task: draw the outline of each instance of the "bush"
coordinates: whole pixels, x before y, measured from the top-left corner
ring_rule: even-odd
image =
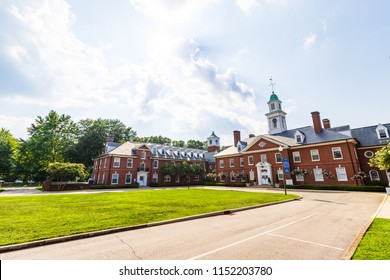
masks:
[[[91,189],[116,189],[133,188],[137,188],[139,187],[139,183],[137,181],[136,183],[123,185],[92,185],[88,188]]]

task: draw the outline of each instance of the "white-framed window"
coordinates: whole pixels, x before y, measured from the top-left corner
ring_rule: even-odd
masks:
[[[278,170],[277,171],[278,180],[284,180],[284,175],[283,170],[280,169]]]
[[[154,169],[158,169],[158,160],[154,160],[153,163],[153,167]]]
[[[232,158],[228,161],[230,162],[230,167],[234,167],[234,158]]]
[[[158,174],[156,173],[154,173],[152,177],[152,181],[153,183],[157,183],[158,181]]]
[[[171,182],[171,175],[165,175],[164,177],[164,181],[165,183],[170,182]]]
[[[302,174],[296,174],[295,177],[297,182],[304,182],[304,175]]]
[[[104,168],[108,167],[107,166],[107,158],[105,158],[104,163]]]
[[[315,181],[324,181],[324,174],[323,176],[322,168],[315,168],[314,167],[313,172],[314,175]]]
[[[114,158],[113,167],[120,167],[120,158],[119,157],[116,157]]]
[[[336,173],[338,181],[348,181],[348,179],[346,169],[345,167],[337,167],[336,169]]]
[[[370,169],[369,174],[371,181],[380,181],[380,178],[379,174],[377,170],[371,170]]]
[[[220,164],[220,168],[224,168],[224,160],[220,160],[219,162]]]
[[[199,175],[194,175],[194,181],[199,181]]]
[[[310,150],[311,156],[311,160],[314,161],[319,161],[320,159],[320,157],[318,149],[314,149],[316,150]]]
[[[127,158],[127,168],[132,168],[133,166],[133,159],[131,158]]]
[[[139,167],[140,171],[146,171],[146,166],[144,162],[143,161],[140,165],[140,169]]]
[[[112,173],[112,182],[110,183],[114,184],[118,184],[119,178],[119,174],[118,173],[114,173],[113,175]]]
[[[253,156],[248,156],[248,165],[254,165],[254,163]]]
[[[127,173],[125,179],[125,184],[131,184],[132,182],[132,174],[131,173]]]
[[[95,170],[97,168],[98,164],[98,160],[95,160]]]
[[[261,154],[260,159],[262,163],[268,162],[267,161],[267,155],[265,154]]]
[[[305,135],[298,130],[297,130],[294,135],[295,137],[296,143],[302,143],[305,139]]]
[[[105,173],[103,173],[102,178],[102,182],[100,183],[104,184],[105,182]]]
[[[180,175],[176,175],[176,181],[177,183],[180,182]]]
[[[293,157],[293,162],[296,163],[301,162],[301,158],[300,153],[299,151],[296,151],[292,153]]]
[[[100,158],[99,163],[99,168],[101,168],[102,164],[102,160]]]
[[[333,159],[337,160],[339,159],[343,159],[342,152],[340,147],[333,147],[332,149]]]
[[[242,156],[240,159],[240,166],[243,167],[244,165],[244,159]]]
[[[101,183],[100,182],[100,174],[99,172],[97,179],[97,184]]]
[[[141,159],[146,159],[146,153],[147,152],[143,151],[141,153]]]
[[[366,158],[370,158],[374,157],[375,154],[371,151],[366,151],[365,150],[364,155]]]
[[[282,161],[282,157],[281,153],[275,153],[275,162],[277,163],[281,163]]]
[[[221,174],[220,177],[220,182],[225,182],[225,178],[224,175]]]
[[[376,129],[377,134],[378,138],[378,139],[389,138],[389,136],[388,129],[384,126],[381,124],[379,124]]]

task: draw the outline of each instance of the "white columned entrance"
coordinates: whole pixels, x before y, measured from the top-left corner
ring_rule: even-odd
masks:
[[[272,165],[268,162],[260,162],[256,164],[257,170],[257,174],[259,185],[271,185],[273,184],[272,171]]]

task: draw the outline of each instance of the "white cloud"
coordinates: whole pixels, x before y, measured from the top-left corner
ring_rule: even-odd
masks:
[[[156,20],[165,24],[172,24],[185,23],[189,22],[195,18],[200,12],[209,7],[220,1],[221,0],[199,0],[195,1],[189,0],[156,0],[152,1],[136,0],[129,0],[130,4],[134,7],[134,9],[142,13],[147,17]]]
[[[316,34],[312,33],[310,33],[312,34],[304,39],[303,48],[306,50],[310,49],[315,43],[317,38]]]
[[[259,7],[259,2],[256,0],[236,0],[236,4],[246,15],[250,15],[253,9],[257,7]]]
[[[14,35],[5,40],[2,47],[8,57],[24,76],[33,81],[40,94],[34,97],[30,92],[19,92],[11,94],[1,92],[0,101],[15,106],[30,106],[37,108],[58,110],[62,113],[82,111],[83,116],[88,116],[88,112],[104,117],[119,118],[132,127],[139,123],[143,124],[148,134],[164,134],[168,136],[172,133],[207,136],[212,129],[216,130],[215,124],[228,125],[227,129],[243,129],[249,127],[253,132],[258,124],[257,120],[247,114],[255,111],[255,103],[254,90],[242,82],[233,69],[221,69],[206,57],[200,44],[194,39],[177,39],[171,34],[161,34],[152,40],[149,45],[145,45],[145,51],[153,54],[137,64],[124,60],[117,64],[107,64],[106,59],[111,44],[103,46],[91,46],[79,39],[72,30],[72,25],[77,19],[72,13],[69,5],[63,0],[41,1],[21,6],[9,5],[8,14],[20,24],[13,29]],[[156,6],[138,1],[130,2],[147,15],[159,17],[158,9],[172,8],[174,16],[181,17],[180,12],[195,13],[206,7],[209,1],[190,1],[173,3],[174,7],[167,6],[166,2],[158,1]],[[17,123],[17,119],[10,119],[8,123]],[[76,120],[80,116],[69,114]],[[189,8],[195,7],[195,11]],[[23,127],[24,131],[28,125]]]

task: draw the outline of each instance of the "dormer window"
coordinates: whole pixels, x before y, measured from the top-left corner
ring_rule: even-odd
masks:
[[[376,129],[377,135],[379,140],[380,139],[389,138],[389,136],[388,129],[384,126],[381,124],[380,123]]]
[[[162,156],[163,155],[165,155],[165,150],[163,148],[161,151]]]
[[[241,152],[242,150],[242,146],[240,142],[237,146],[238,152]]]
[[[153,154],[157,154],[157,148],[155,146],[153,149]]]
[[[303,143],[305,139],[305,135],[301,132],[298,130],[296,131],[294,136],[295,136],[296,143]]]

